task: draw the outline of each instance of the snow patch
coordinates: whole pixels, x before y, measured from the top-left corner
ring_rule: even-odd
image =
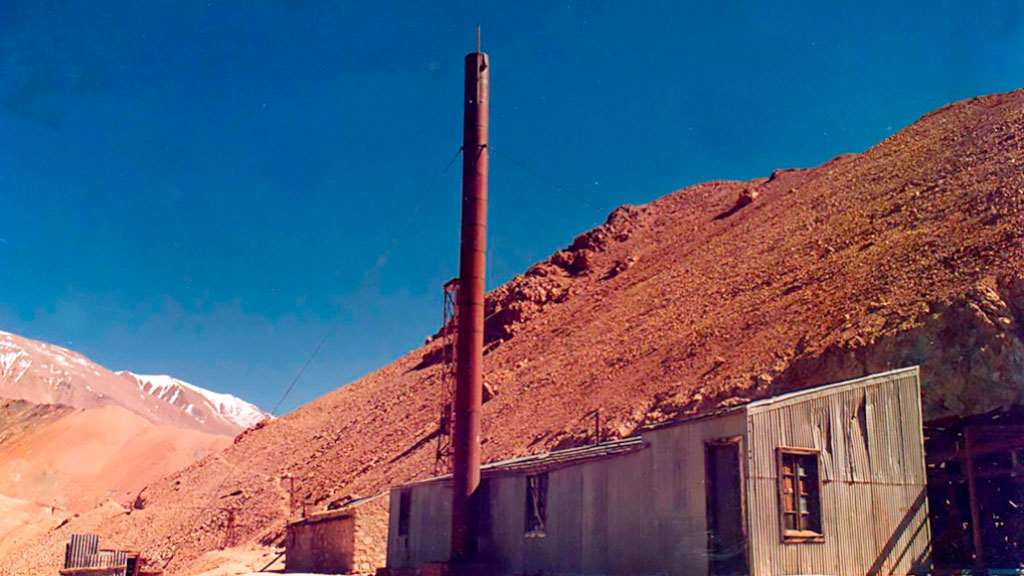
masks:
[[[17,345],[9,343],[2,343],[0,346],[0,377],[11,380],[16,384],[26,372],[31,365],[32,359],[24,349]]]
[[[183,390],[189,390],[198,394],[209,404],[210,412],[218,415],[224,420],[247,429],[268,417],[268,415],[255,406],[233,395],[214,392],[167,375],[150,375],[138,374],[128,371],[122,371],[117,374],[129,375],[135,379],[140,389],[164,401],[172,404],[177,401]],[[190,404],[184,410],[202,423],[206,421],[200,415],[203,411]]]

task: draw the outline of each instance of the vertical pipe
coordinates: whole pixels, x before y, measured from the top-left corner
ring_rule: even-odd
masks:
[[[452,562],[470,562],[475,559],[477,546],[476,531],[475,496],[480,482],[480,447],[485,278],[488,153],[487,144],[488,136],[489,65],[487,55],[478,51],[465,56],[465,73],[463,167],[460,266],[458,301],[457,364],[453,445],[453,480],[451,558]]]

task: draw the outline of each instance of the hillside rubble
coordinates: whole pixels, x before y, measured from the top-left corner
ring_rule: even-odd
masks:
[[[1024,90],[958,102],[936,111],[861,154],[840,156],[814,169],[781,171],[751,182],[716,181],[691,186],[643,206],[618,208],[604,224],[488,295],[486,378],[499,392],[484,407],[483,458],[492,460],[586,442],[596,409],[607,437],[630,435],[639,426],[768,395],[910,364],[922,364],[926,418],[982,411],[999,404],[1021,403],[1024,379]],[[438,363],[439,338],[398,360],[238,439],[233,446],[148,486],[146,508],[118,514],[88,513],[20,548],[0,565],[0,574],[54,573],[67,534],[96,531],[110,544],[141,548],[172,576],[189,573],[210,550],[247,545],[280,546],[289,509],[286,476],[294,476],[298,497],[319,508],[341,498],[375,494],[393,485],[433,475],[434,439],[441,396]],[[235,524],[226,543],[227,509],[234,509]]]

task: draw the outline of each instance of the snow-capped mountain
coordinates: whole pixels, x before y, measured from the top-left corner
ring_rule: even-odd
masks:
[[[88,409],[112,405],[119,406],[137,414],[156,424],[192,429],[219,435],[234,435],[268,417],[256,407],[233,396],[213,392],[168,376],[141,376],[126,371],[115,373],[80,354],[62,347],[0,331],[0,398],[19,399],[38,404],[59,404],[82,409]]]
[[[143,375],[121,370],[118,375],[134,379],[141,391],[180,408],[204,424],[211,418],[220,418],[243,428],[248,428],[267,418],[268,415],[255,406],[233,395],[214,392],[168,375]]]

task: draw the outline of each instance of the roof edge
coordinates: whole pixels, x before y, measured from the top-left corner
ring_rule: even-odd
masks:
[[[785,406],[804,397],[837,392],[849,388],[855,388],[867,385],[871,381],[880,381],[887,378],[912,374],[920,379],[920,365],[914,365],[881,372],[868,374],[857,378],[826,384],[810,388],[802,389],[780,395],[753,401],[742,406],[750,413],[752,411],[757,412],[767,409]]]
[[[920,365],[915,365],[874,373],[847,380],[822,384],[817,386],[797,390],[779,395],[753,400],[732,406],[724,407],[642,427],[642,431],[656,430],[706,419],[721,417],[740,412],[756,412],[774,407],[780,407],[803,397],[838,391],[844,388],[853,388],[863,385],[866,381],[913,373],[920,380]]]

